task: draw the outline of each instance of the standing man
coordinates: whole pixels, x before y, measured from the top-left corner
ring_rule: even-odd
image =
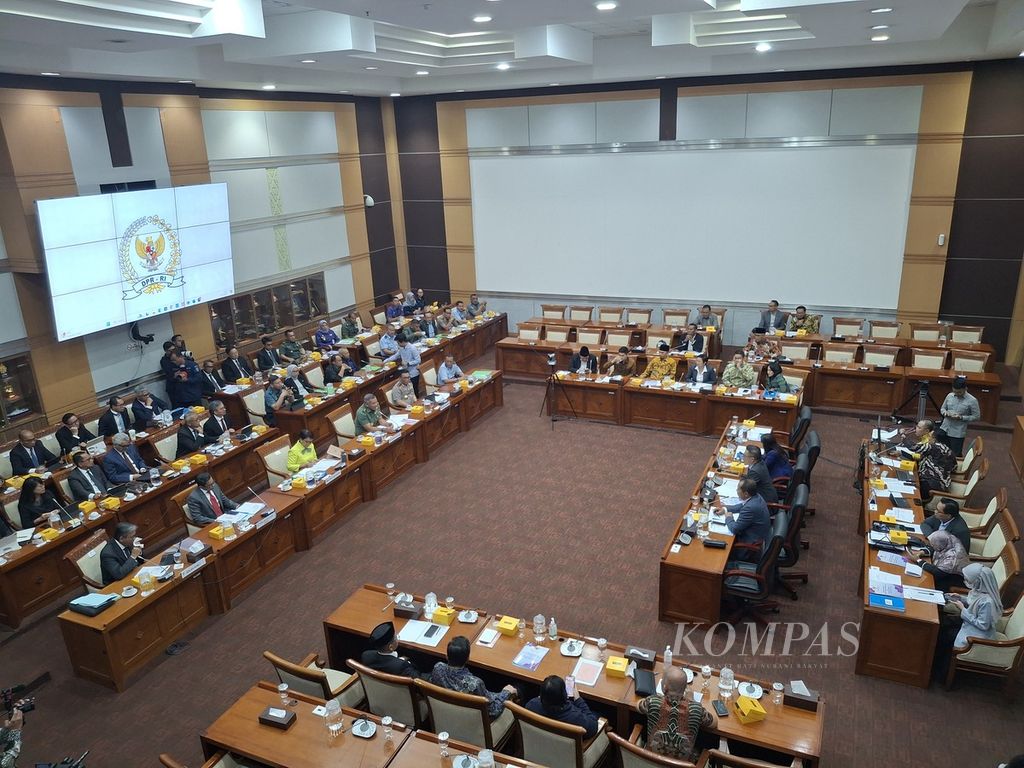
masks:
[[[172,360],[177,364],[177,371],[175,375],[175,385],[173,390],[172,401],[176,407],[189,407],[200,405],[202,400],[202,375],[198,365],[191,358],[187,359],[179,353],[172,353]]]
[[[946,433],[945,443],[951,448],[955,456],[962,456],[968,424],[980,418],[980,407],[976,398],[966,390],[967,382],[964,376],[956,376],[952,384],[952,390],[945,398],[940,409],[943,420],[940,429]]]
[[[419,370],[419,366],[421,363],[421,357],[419,352],[415,346],[409,342],[407,338],[403,336],[398,339],[398,350],[393,354],[386,358],[385,362],[394,361],[399,361],[408,373],[414,390],[418,396],[420,391],[419,380],[420,375]]]

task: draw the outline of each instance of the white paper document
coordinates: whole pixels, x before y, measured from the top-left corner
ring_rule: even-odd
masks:
[[[398,429],[401,429],[405,424],[409,422],[409,418],[403,414],[394,414],[390,416],[389,415],[388,420],[392,425]]]
[[[338,464],[338,460],[331,458],[324,459],[319,459],[314,466],[308,469],[307,472],[315,473],[316,472],[327,472]]]
[[[884,584],[884,583],[897,584],[901,584],[901,575],[884,571],[876,566],[872,566],[869,570],[869,584],[875,583]]]
[[[728,527],[724,524],[714,523],[709,523],[709,531],[713,533],[724,535],[732,535]]]
[[[888,510],[887,514],[892,516],[901,523],[909,524],[913,524],[914,520],[914,513],[910,510],[895,507]]]
[[[923,568],[915,563],[908,561],[905,566],[905,574],[912,577],[918,577],[922,576],[923,572]]]
[[[263,503],[258,501],[254,502],[253,501],[241,503],[235,511],[235,514],[245,517],[250,517],[258,513],[266,507]]]
[[[802,680],[793,680],[791,683],[791,690],[796,694],[806,696],[810,696],[810,692]]]
[[[224,387],[222,391],[227,394],[235,394],[246,388],[239,385],[233,384],[229,384]]]
[[[748,430],[748,440],[755,441],[760,441],[761,437],[772,432],[772,427],[759,427],[754,427]]]
[[[580,658],[575,667],[572,674],[574,676],[576,684],[591,687],[600,679],[604,666],[599,662],[588,659]]]
[[[908,599],[942,605],[946,602],[942,592],[935,590],[911,586],[904,586],[903,591],[903,596]]]
[[[717,487],[717,491],[720,497],[736,497],[738,492],[738,479],[730,478],[725,480]]]
[[[415,620],[409,620],[398,634],[398,640],[405,642],[411,642],[432,647],[436,647],[447,632],[449,627],[434,624],[430,622]],[[432,632],[431,636],[427,637],[427,633]]]
[[[879,560],[884,563],[901,566],[905,565],[905,558],[902,556],[895,553],[880,550],[877,554]]]
[[[898,432],[898,429],[886,430],[884,429],[880,430],[876,428],[872,432],[872,440],[874,441],[880,439],[884,441],[888,441],[894,438]]]

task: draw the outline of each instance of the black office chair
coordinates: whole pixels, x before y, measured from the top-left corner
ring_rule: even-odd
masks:
[[[777,582],[777,563],[789,526],[789,513],[781,509],[774,517],[772,536],[756,564],[739,561],[728,561],[723,576],[724,597],[735,605],[735,611],[725,620],[732,625],[745,618],[761,624],[768,623],[763,613],[777,613],[780,605],[771,598]]]
[[[781,570],[778,574],[778,585],[794,600],[798,599],[798,594],[796,590],[789,582],[798,581],[803,584],[808,584],[808,574],[804,572],[789,570],[799,562],[800,550],[807,548],[806,543],[800,539],[800,532],[804,515],[807,509],[809,494],[808,488],[804,483],[797,487],[788,513],[790,517],[789,524],[782,547],[778,557],[777,564]]]
[[[796,457],[808,430],[810,426],[812,418],[812,411],[810,406],[805,405],[800,408],[797,419],[793,427],[789,433],[777,431],[774,432],[777,440],[782,447],[790,453],[791,460]]]
[[[808,455],[805,451],[799,455],[793,465],[793,472],[790,478],[778,478],[773,483],[780,495],[779,505],[769,504],[770,508],[778,506],[788,507],[792,502],[793,495],[798,486],[806,483],[810,460]]]
[[[811,429],[808,433],[801,448],[801,453],[806,453],[808,460],[808,465],[806,479],[805,481],[809,489],[812,485],[811,480],[813,472],[821,450],[821,443],[817,432]],[[812,517],[815,513],[813,509],[808,509],[808,515]]]

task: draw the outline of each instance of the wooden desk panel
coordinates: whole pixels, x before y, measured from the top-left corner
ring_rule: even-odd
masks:
[[[820,367],[810,367],[811,373],[809,380],[811,387],[810,404],[834,407],[839,407],[889,413],[901,404],[903,396],[902,377],[903,369],[897,366],[888,372],[877,372],[866,366],[828,362],[823,362]]]
[[[759,426],[769,426],[776,430],[787,433],[791,432],[801,405],[801,399],[794,403],[788,403],[776,400],[768,401],[755,398],[737,397],[712,394],[706,396],[708,401],[707,418],[705,424],[705,432],[716,432],[726,427],[735,414],[741,420],[754,419]]]
[[[515,337],[500,340],[495,346],[495,365],[508,378],[544,380],[550,375],[550,368],[547,361],[548,354],[557,354],[562,344],[550,344],[544,341],[532,342],[522,341]]]
[[[1024,416],[1017,416],[1014,422],[1014,426],[1011,444],[1009,453],[1011,461],[1017,473],[1019,478],[1024,478]]]
[[[365,451],[356,458],[349,456],[345,467],[330,474],[330,481],[323,481],[312,487],[282,491],[275,486],[261,495],[266,503],[280,508],[301,500],[301,506],[293,513],[297,515],[295,544],[298,551],[309,549],[321,534],[344,517],[347,512],[362,501],[370,499],[371,488],[368,479],[369,457]],[[353,441],[346,446],[346,451],[359,446]]]
[[[463,428],[468,430],[471,426],[490,411],[503,406],[503,376],[500,370],[491,371],[491,377],[481,383],[474,383],[466,393],[462,402],[463,410]],[[442,386],[442,391],[446,390]]]
[[[677,391],[642,387],[628,382],[622,389],[622,423],[626,425],[642,425],[671,428],[694,434],[700,434],[706,431],[707,400],[704,394],[683,390]]]
[[[592,377],[583,377],[576,374],[570,374],[556,379],[553,388],[553,394],[548,403],[548,415],[570,416],[621,424],[621,386],[617,381],[601,384],[594,382]]]
[[[475,757],[484,748],[481,746],[472,746],[456,740],[449,740],[448,750],[450,755],[448,759],[441,758],[436,735],[418,730],[404,742],[392,761],[388,764],[388,768],[450,768],[454,759],[463,754]],[[496,764],[510,768],[542,768],[537,764],[496,752],[494,754]]]

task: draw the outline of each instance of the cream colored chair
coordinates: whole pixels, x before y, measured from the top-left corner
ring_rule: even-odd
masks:
[[[999,589],[1004,608],[1009,602],[1009,590],[1011,583],[1020,572],[1020,561],[1013,543],[1007,543],[997,558],[989,564]]]
[[[627,330],[609,329],[606,334],[605,343],[610,349],[616,350],[620,347],[624,346],[629,347],[631,343],[632,336],[631,332]]]
[[[936,370],[941,370],[945,368],[948,352],[944,349],[933,349],[911,348],[911,367],[918,368]]]
[[[957,325],[955,324],[951,326],[951,341],[958,343],[981,343],[984,329],[984,326],[977,326]]]
[[[167,462],[172,461],[177,458],[177,434],[176,433],[164,437],[152,443],[154,449],[160,458]]]
[[[957,464],[952,472],[954,479],[963,479],[962,476],[968,474],[973,467],[976,460],[984,454],[984,442],[982,437],[979,436],[972,439],[962,457],[958,459]]]
[[[263,656],[274,668],[280,682],[288,684],[290,690],[326,700],[337,699],[342,706],[357,709],[362,707],[366,699],[365,693],[358,674],[351,674],[329,668],[320,663],[317,653],[311,653],[297,663],[291,662],[269,651],[264,651]]]
[[[83,423],[85,427],[91,434],[96,435],[98,434],[98,425],[99,415],[97,417]],[[0,472],[2,472],[2,466],[0,466]]]
[[[725,320],[728,310],[727,308],[719,307],[711,307],[711,314],[716,317],[717,329],[720,333],[723,329],[725,324]]]
[[[798,757],[793,757],[791,761],[782,763],[770,762],[758,759],[743,757],[731,754],[726,738],[721,738],[718,749],[706,750],[701,756],[699,763],[699,768],[801,768],[805,763]]]
[[[808,342],[801,342],[790,339],[783,339],[779,344],[780,351],[783,356],[795,361],[802,360],[806,360],[810,358],[810,352],[811,344]]]
[[[624,307],[598,307],[598,321],[608,323],[618,323],[622,322],[622,316]]]
[[[663,308],[663,324],[674,328],[685,327],[689,322],[689,311],[685,310]]]
[[[585,730],[579,726],[566,724],[537,714],[513,702],[506,702],[505,706],[511,710],[519,726],[524,758],[529,761],[543,765],[561,768],[593,768],[602,762],[611,745],[606,732],[607,722],[601,717],[597,735],[586,745],[584,741]]]
[[[321,389],[324,387],[324,373],[323,369],[319,364],[305,371],[307,379],[314,388]]]
[[[370,313],[375,324],[384,325],[387,323],[386,311],[386,307],[383,306],[372,309]]]
[[[542,337],[544,329],[542,325],[527,323],[521,323],[518,327],[518,339],[528,341],[539,341]]]
[[[257,388],[243,395],[243,401],[245,404],[250,423],[258,425],[267,423],[265,417],[266,413],[265,390],[262,388]]]
[[[870,324],[871,330],[870,336],[875,339],[896,338],[900,336],[900,323],[896,321],[871,320]]]
[[[784,366],[783,369],[783,376],[789,385],[791,391],[798,388],[802,392],[806,387],[806,379],[810,376],[810,371]]]
[[[511,739],[515,722],[512,712],[506,708],[492,722],[488,710],[489,701],[486,697],[462,693],[437,686],[423,680],[415,680],[417,689],[427,703],[435,732],[448,732],[452,739],[498,751]]]
[[[940,323],[921,323],[909,322],[911,340],[916,341],[938,341],[940,337],[944,335],[948,337],[948,325]]]
[[[55,431],[51,431],[44,434],[37,434],[37,440],[51,452],[56,456],[60,456],[63,452],[55,436]]]
[[[891,367],[895,365],[900,348],[896,346],[871,344],[865,344],[862,348],[863,362],[865,365],[878,366],[887,366]]]
[[[571,321],[582,322],[589,322],[592,318],[594,307],[592,306],[569,306],[569,318]]]
[[[997,513],[1008,508],[1008,495],[1006,487],[1000,487],[996,494],[992,497],[984,508],[973,508],[961,506],[961,516],[973,533],[981,533],[986,531]]]
[[[938,497],[955,499],[961,506],[969,505],[970,498],[980,482],[985,479],[989,470],[989,460],[983,457],[979,468],[974,471],[967,482],[952,481],[949,488],[944,491],[937,490],[932,492],[933,499]]]
[[[822,345],[823,351],[823,360],[831,362],[846,363],[850,364],[855,362],[859,347],[855,344],[833,343],[826,343]]]
[[[664,756],[646,749],[642,744],[643,726],[638,724],[634,728],[628,740],[612,732],[608,732],[608,737],[618,753],[619,762],[623,768],[696,768],[693,763]]]
[[[625,323],[642,325],[650,324],[653,313],[653,309],[647,308],[625,308]]]
[[[548,342],[559,344],[568,342],[571,329],[569,326],[547,325],[545,331],[545,337]]]
[[[365,666],[349,658],[345,664],[359,675],[365,692],[369,711],[379,716],[390,715],[396,722],[422,729],[429,720],[429,714],[426,703],[417,695],[415,681],[411,678],[383,673]]]
[[[380,362],[384,357],[380,347],[380,336],[375,334],[365,338],[362,342],[364,349],[371,362]]]
[[[863,318],[849,318],[833,317],[833,335],[837,336],[852,337],[858,338],[861,337],[865,321]]]
[[[435,361],[430,361],[420,366],[420,378],[425,387],[425,392],[422,394],[431,394],[438,389],[437,376],[437,367]]]
[[[65,557],[78,573],[89,592],[99,592],[104,586],[102,573],[100,552],[109,540],[107,533],[103,530],[98,530],[87,539],[70,550]]]
[[[325,418],[330,422],[335,433],[338,438],[338,444],[342,445],[355,437],[355,429],[353,408],[351,404],[346,404],[326,414]]]
[[[605,331],[599,328],[592,328],[582,327],[577,330],[577,343],[581,345],[589,345],[600,346],[603,342]]]
[[[18,508],[18,503],[20,492],[11,495],[14,497],[4,502],[4,510],[7,517],[10,521],[12,526],[17,530],[21,530],[20,514]]]
[[[553,304],[541,304],[542,313],[542,317],[546,319],[557,320],[564,320],[567,307],[567,305]]]
[[[187,504],[188,498],[196,488],[195,483],[191,481],[187,483],[186,487],[172,496],[172,506],[180,509],[182,514],[182,518],[189,536],[194,536],[202,530],[202,526],[193,523],[189,517]]]
[[[670,331],[654,330],[648,330],[646,337],[646,349],[657,349],[660,344],[664,343],[671,346],[674,337],[674,333]]]
[[[263,464],[266,471],[268,483],[273,486],[291,477],[292,473],[287,470],[287,455],[291,445],[289,435],[283,435],[256,448],[256,452]]]
[[[998,559],[1008,543],[1018,541],[1020,537],[1019,531],[1013,518],[1007,510],[1003,510],[993,518],[986,533],[979,535],[971,535],[969,555],[972,561],[993,563]]]
[[[987,369],[991,355],[989,352],[977,352],[953,349],[951,352],[951,369],[957,372],[967,373],[978,372],[983,372]]]
[[[1003,679],[1003,692],[1009,694],[1013,687],[1024,656],[1024,594],[1022,594],[1010,612],[999,620],[996,625],[996,635],[994,639],[969,638],[967,647],[963,649],[954,649],[946,681],[946,688],[951,687],[957,673],[961,671],[974,673]]]
[[[7,478],[11,477],[14,474],[10,460],[10,449],[0,452],[0,477]]]

